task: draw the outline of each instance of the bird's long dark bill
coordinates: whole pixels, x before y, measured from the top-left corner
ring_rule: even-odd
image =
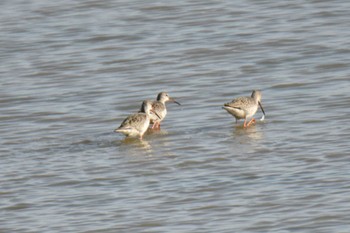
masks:
[[[156,115],[160,120],[162,118],[153,110],[149,110]]]
[[[258,102],[261,109],[265,117],[265,113],[261,103],[259,102]]]
[[[180,103],[175,100],[175,99],[172,98],[169,100],[179,105],[182,105]]]

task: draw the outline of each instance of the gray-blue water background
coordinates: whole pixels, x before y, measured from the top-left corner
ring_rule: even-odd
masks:
[[[87,1],[3,0],[0,4],[0,232],[228,232],[343,232],[350,232],[350,155],[349,151],[350,129],[349,118],[350,94],[350,1],[299,0],[295,1],[137,1],[91,0]],[[148,133],[143,140],[124,140],[124,136],[112,132],[126,116],[137,111],[143,99],[154,99],[159,91],[166,91],[183,105],[168,104],[168,116],[163,122],[161,131]],[[235,97],[250,95],[253,89],[262,89],[266,119],[247,129],[235,125],[234,119],[220,107]]]

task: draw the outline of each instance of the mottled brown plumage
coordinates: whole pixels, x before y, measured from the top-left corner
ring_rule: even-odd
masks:
[[[120,127],[115,130],[115,132],[119,132],[122,133],[128,137],[138,137],[142,138],[144,134],[147,130],[149,126],[150,122],[150,113],[152,110],[152,102],[147,100],[143,102],[140,112],[129,116],[121,123]]]
[[[233,116],[235,117],[236,121],[240,119],[244,119],[244,125],[242,126],[246,127],[250,125],[252,123],[256,121],[253,117],[255,113],[256,113],[259,105],[265,117],[265,113],[261,104],[261,100],[262,96],[261,91],[255,89],[252,93],[251,97],[239,97],[235,99],[228,103],[224,104],[223,108],[229,113]],[[252,118],[248,123],[247,125],[247,118]]]
[[[157,97],[157,100],[152,102],[152,107],[153,111],[158,115],[152,114],[150,115],[151,121],[152,125],[153,123],[152,129],[158,128],[159,130],[161,121],[163,121],[166,115],[167,115],[166,102],[170,101],[180,105],[180,103],[176,101],[175,100],[175,99],[170,97],[167,92],[160,92]]]

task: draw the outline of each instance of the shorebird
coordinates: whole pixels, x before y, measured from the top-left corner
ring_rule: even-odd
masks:
[[[262,96],[261,91],[255,89],[252,93],[251,97],[239,97],[235,99],[234,99],[229,103],[224,104],[223,108],[230,114],[235,117],[236,121],[240,119],[244,119],[244,123],[243,126],[244,128],[249,127],[253,122],[254,124],[256,120],[253,117],[256,112],[257,112],[259,105],[263,113],[263,117],[262,120],[265,116],[265,113],[262,106],[261,101]],[[247,122],[247,118],[252,118],[248,123]]]
[[[160,124],[163,119],[164,121],[165,116],[167,115],[167,111],[165,103],[169,101],[172,102],[177,103],[175,104],[181,105],[179,102],[175,101],[175,99],[169,96],[169,94],[165,92],[160,92],[157,97],[157,100],[152,102],[152,108],[156,114],[155,115],[151,114],[150,119],[151,117],[151,123],[153,124],[152,129],[160,129]]]
[[[121,124],[119,128],[115,129],[115,132],[118,132],[123,134],[128,137],[138,137],[142,139],[144,134],[147,130],[150,124],[150,113],[155,111],[152,108],[152,101],[146,100],[142,103],[141,111],[137,113],[131,115],[126,118]],[[157,113],[154,114],[157,116]]]

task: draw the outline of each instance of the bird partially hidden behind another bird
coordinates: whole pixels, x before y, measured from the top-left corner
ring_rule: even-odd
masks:
[[[160,129],[160,125],[161,121],[163,121],[166,115],[167,115],[166,102],[173,102],[179,105],[181,105],[179,102],[175,101],[175,99],[169,96],[169,94],[165,92],[160,92],[157,97],[157,100],[152,102],[152,108],[156,114],[155,115],[151,114],[150,116],[151,120],[151,124],[153,124],[152,129]]]
[[[244,119],[244,122],[243,127],[245,128],[250,126],[251,124],[256,122],[256,121],[253,117],[256,112],[257,112],[259,105],[263,113],[263,118],[261,119],[264,119],[265,115],[265,113],[261,103],[262,96],[261,91],[255,89],[252,93],[251,97],[239,97],[235,99],[228,103],[224,104],[223,109],[224,109],[230,114],[235,117],[236,121],[240,119]],[[247,118],[252,118],[248,123],[247,122]]]

